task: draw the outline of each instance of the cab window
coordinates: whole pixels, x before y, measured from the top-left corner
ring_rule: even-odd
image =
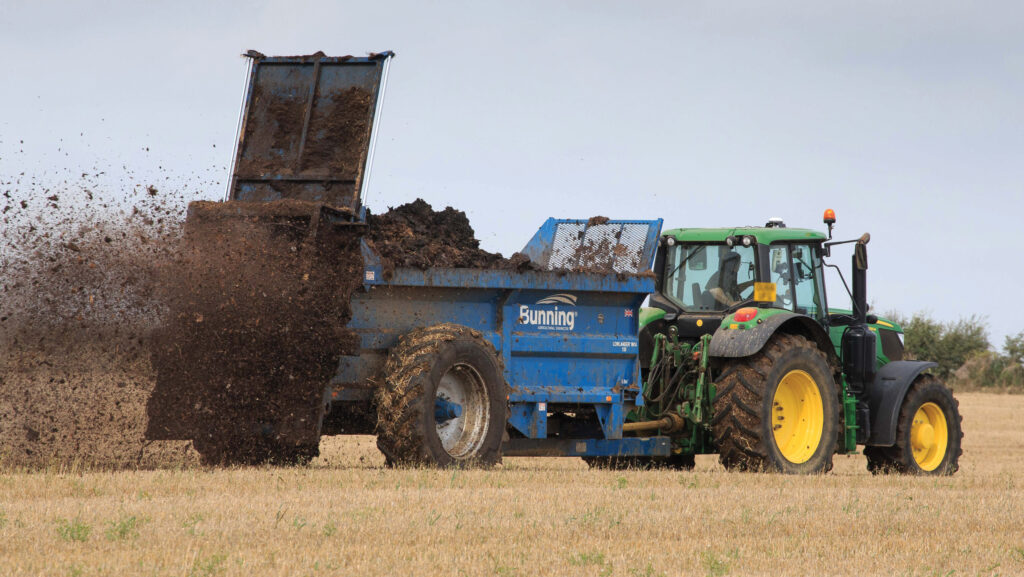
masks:
[[[769,263],[770,281],[776,285],[776,294],[775,307],[793,310],[793,287],[790,273],[789,252],[789,245],[775,245],[770,248],[769,255]]]
[[[715,245],[690,245],[678,244],[669,248],[666,257],[666,268],[664,294],[688,311],[724,311],[752,298],[756,269],[754,247]]]
[[[792,275],[796,300],[795,305],[795,312],[818,318],[824,317],[825,307],[820,290],[823,285],[821,260],[817,245],[792,245],[791,249]]]
[[[823,285],[820,253],[816,245],[800,244],[773,245],[769,252],[770,274],[770,281],[776,284],[776,297],[775,306],[817,318],[823,318],[826,309],[821,289]]]

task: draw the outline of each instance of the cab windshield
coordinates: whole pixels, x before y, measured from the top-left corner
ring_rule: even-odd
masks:
[[[678,244],[667,249],[664,294],[688,311],[725,311],[744,301],[752,299],[756,272],[754,247],[750,247],[709,244],[695,245]]]

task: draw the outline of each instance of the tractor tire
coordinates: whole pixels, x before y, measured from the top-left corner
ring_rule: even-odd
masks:
[[[765,471],[792,474],[811,474],[829,472],[842,428],[838,388],[827,358],[812,342],[802,336],[776,333],[758,353],[748,357],[726,360],[716,380],[717,391],[713,404],[712,432],[719,451],[720,461],[728,470]]]
[[[610,470],[692,470],[695,466],[695,459],[693,455],[673,455],[666,457],[583,457],[584,461],[592,468]]]
[[[390,353],[384,369],[384,384],[377,390],[377,445],[390,465],[425,465],[442,467],[491,466],[501,461],[500,452],[507,420],[507,392],[502,361],[491,344],[477,331],[455,324],[443,324],[416,330],[400,338],[399,343]],[[438,420],[436,405],[442,401],[460,406],[461,414]]]
[[[928,374],[919,376],[907,392],[901,407],[897,423],[896,444],[891,447],[865,447],[864,453],[867,458],[867,469],[874,474],[892,473],[928,476],[946,476],[954,474],[959,468],[959,459],[962,454],[962,417],[959,412],[959,404],[949,389],[933,376]]]

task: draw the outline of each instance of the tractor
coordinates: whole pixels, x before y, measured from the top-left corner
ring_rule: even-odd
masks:
[[[726,469],[773,471],[787,473],[822,473],[831,470],[833,453],[852,454],[862,444],[870,472],[947,476],[957,471],[963,437],[958,403],[948,388],[927,371],[937,363],[905,359],[901,327],[868,311],[866,284],[868,233],[855,240],[832,240],[835,212],[827,209],[823,218],[829,233],[787,227],[781,219],[771,219],[762,227],[669,230],[662,233],[654,264],[656,290],[640,313],[639,351],[645,403],[628,414],[624,431],[659,431],[672,437],[672,457],[592,460],[596,464],[633,465],[652,463],[692,466],[694,454],[717,453]],[[826,262],[834,245],[853,244],[851,310],[829,309],[823,267],[834,267],[847,287],[840,268]]]

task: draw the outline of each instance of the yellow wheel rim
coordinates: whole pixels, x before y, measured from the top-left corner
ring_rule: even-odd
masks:
[[[915,413],[911,427],[910,436],[911,447],[915,461],[920,468],[925,471],[933,471],[941,464],[946,454],[948,443],[948,427],[945,415],[941,408],[935,403],[929,402],[922,405]]]
[[[812,457],[821,443],[824,419],[824,407],[818,388],[813,378],[804,370],[794,370],[786,374],[780,382],[774,394],[771,419],[774,438],[777,446],[785,459],[795,464],[804,463]]]

